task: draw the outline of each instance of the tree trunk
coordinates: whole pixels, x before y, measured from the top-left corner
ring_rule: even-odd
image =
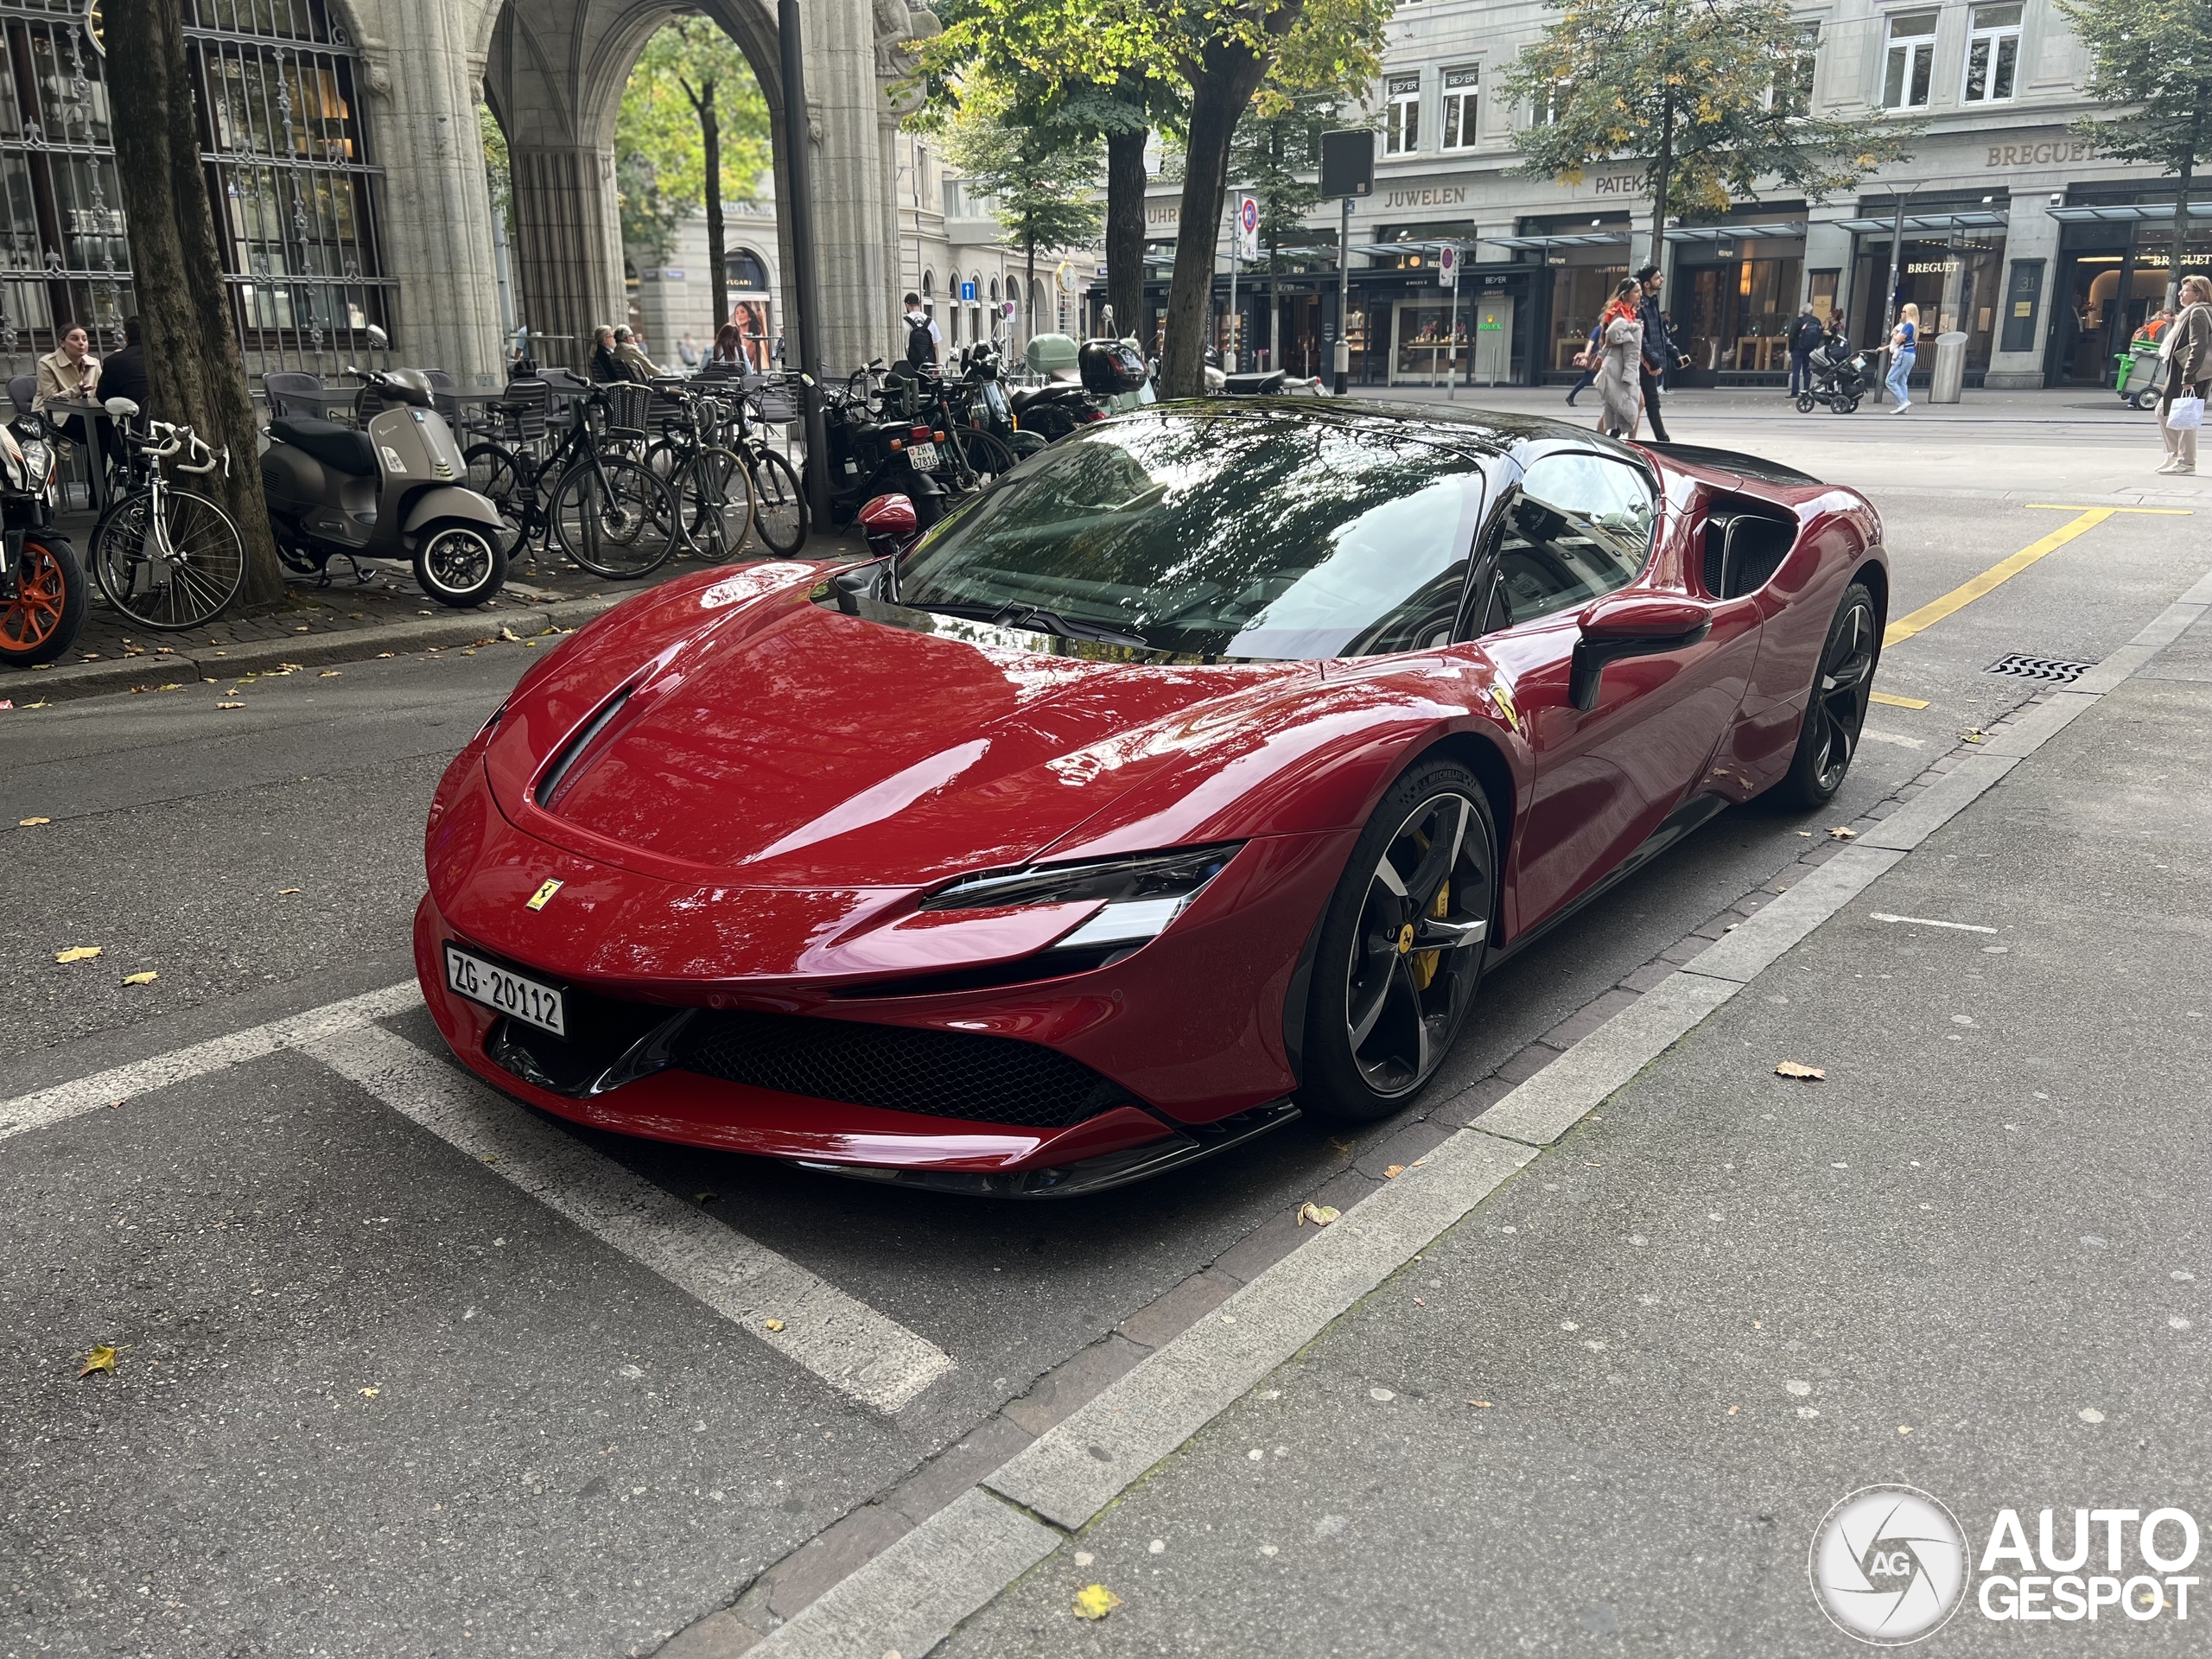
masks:
[[[2166,304],[2177,315],[2179,308],[2179,284],[2183,273],[2190,222],[2190,203],[2194,174],[2206,112],[2204,103],[2201,98],[2191,115],[2188,143],[2181,160]]]
[[[728,297],[724,218],[721,189],[721,152],[715,82],[704,81],[697,104],[702,137],[704,171],[704,194],[711,292],[716,334],[731,320]]]
[[[1199,74],[1194,78],[1177,249],[1169,298],[1160,379],[1163,397],[1197,397],[1205,391],[1205,360],[1220,223],[1226,194],[1231,141],[1236,125],[1264,76],[1268,60],[1240,44],[1217,42],[1205,54]],[[1299,7],[1287,4],[1268,21],[1287,29]]]
[[[1669,94],[1662,104],[1660,143],[1650,169],[1653,201],[1649,264],[1662,270],[1666,207],[1672,168],[1672,137],[1675,112],[1673,97]]]
[[[1147,181],[1144,156],[1149,130],[1111,133],[1107,139],[1108,170],[1105,235],[1108,301],[1114,313],[1116,331],[1123,337],[1138,337],[1142,324],[1146,194]]]
[[[1028,318],[1033,296],[1036,291],[1036,240],[1033,234],[1026,238],[1026,272],[1023,295],[1017,307],[1017,316]],[[1035,331],[1034,319],[1031,318],[1028,324],[1029,333],[1033,337]]]
[[[134,0],[106,12],[107,75],[116,107],[131,115],[113,126],[154,406],[162,418],[190,426],[213,448],[228,449],[229,467],[194,483],[217,497],[236,522],[244,539],[246,569],[240,600],[250,608],[274,606],[287,594],[262,491],[257,450],[257,428],[225,284],[206,177],[200,166],[199,130],[184,36],[183,0]]]

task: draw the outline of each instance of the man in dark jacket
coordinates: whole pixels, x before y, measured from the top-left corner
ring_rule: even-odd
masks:
[[[1656,264],[1638,270],[1635,276],[1643,287],[1643,297],[1639,313],[1643,329],[1639,377],[1644,408],[1655,440],[1669,442],[1661,411],[1660,376],[1688,359],[1676,348],[1660,299],[1664,279]]]
[[[143,413],[150,413],[151,405],[149,379],[145,359],[141,318],[134,315],[124,320],[125,346],[102,361],[98,391],[102,402],[116,397],[126,397],[138,404]]]
[[[1812,302],[1807,301],[1799,316],[1792,321],[1786,340],[1791,363],[1789,393],[1793,398],[1802,391],[1810,390],[1812,383],[1811,353],[1821,346],[1826,332]]]

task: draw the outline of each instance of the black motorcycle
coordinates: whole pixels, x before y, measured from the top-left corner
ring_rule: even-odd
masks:
[[[1817,407],[1826,407],[1837,415],[1853,413],[1872,382],[1872,372],[1863,353],[1855,352],[1847,340],[1836,337],[1827,340],[1808,355],[1814,381],[1810,388],[1799,392],[1795,402],[1800,413],[1810,413]]]
[[[958,360],[959,378],[946,384],[945,391],[955,415],[963,424],[986,433],[1005,445],[1019,461],[1047,447],[1048,440],[1039,432],[1021,429],[1002,376],[1002,362],[995,344],[979,343],[964,347]]]

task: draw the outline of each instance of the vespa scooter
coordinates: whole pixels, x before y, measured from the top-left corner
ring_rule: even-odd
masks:
[[[362,558],[410,561],[417,583],[434,601],[459,609],[479,605],[499,593],[506,574],[508,531],[493,502],[465,485],[468,468],[444,420],[432,407],[432,386],[422,372],[404,369],[380,372],[348,371],[364,380],[364,397],[391,404],[358,429],[327,420],[280,416],[270,422],[270,447],[261,458],[264,491],[281,557],[293,569],[327,576],[329,559],[345,556],[363,582]]]

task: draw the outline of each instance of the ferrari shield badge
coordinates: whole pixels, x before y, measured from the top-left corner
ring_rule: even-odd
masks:
[[[542,911],[553,897],[561,890],[563,884],[560,880],[546,880],[526,902],[526,907],[533,911]]]

